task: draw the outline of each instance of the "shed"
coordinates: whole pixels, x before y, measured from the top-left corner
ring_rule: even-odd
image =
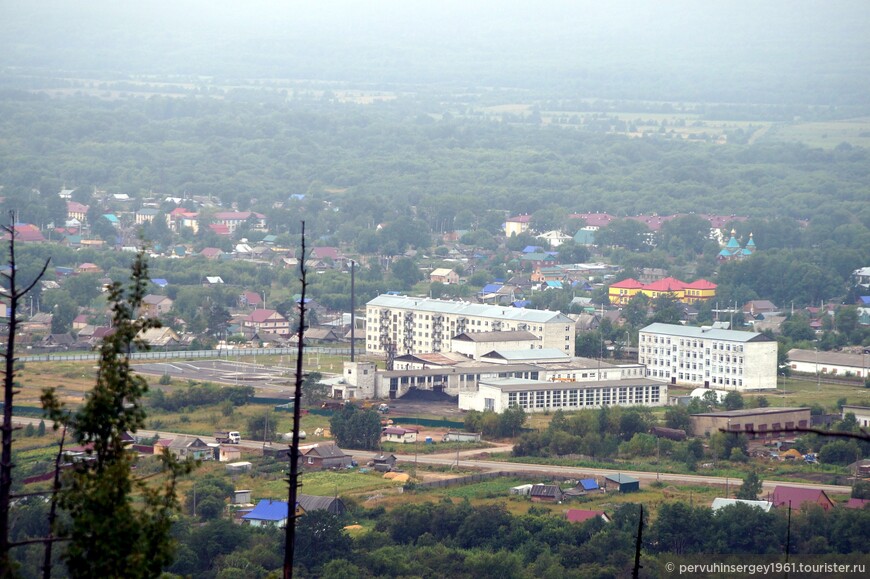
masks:
[[[372,465],[378,472],[389,472],[394,468],[397,460],[396,456],[392,454],[385,455],[381,454],[373,457],[372,461]]]
[[[558,485],[536,484],[531,487],[530,494],[532,502],[558,502],[562,500],[562,492]]]
[[[444,442],[481,442],[481,433],[466,432],[458,431],[450,431],[443,435],[442,440]]]
[[[510,495],[521,495],[526,496],[530,495],[533,485],[531,484],[526,484],[522,485],[516,486],[510,489]]]
[[[596,479],[590,479],[582,479],[578,481],[578,486],[582,488],[584,491],[588,491],[597,490],[600,488],[598,483]]]
[[[241,449],[235,446],[223,445],[218,446],[218,460],[221,462],[231,462],[240,460],[241,456]]]
[[[231,500],[233,505],[246,505],[251,504],[251,490],[235,490]]]
[[[634,492],[639,491],[639,479],[620,473],[621,474],[605,475],[605,491],[610,487],[619,492]]]
[[[252,463],[247,461],[239,461],[241,462],[228,463],[226,466],[226,472],[233,474],[247,472],[252,469]]]
[[[346,506],[340,498],[336,497],[328,497],[300,494],[297,498],[297,503],[306,513],[314,511],[323,510],[338,515],[344,514],[347,510]]]
[[[711,505],[711,510],[716,511],[722,508],[738,504],[745,504],[753,507],[762,509],[765,512],[769,512],[773,506],[772,502],[761,500],[731,499],[732,498],[715,498]]]

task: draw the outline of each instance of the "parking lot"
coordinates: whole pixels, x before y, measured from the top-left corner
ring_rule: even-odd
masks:
[[[176,361],[136,364],[132,367],[137,373],[161,376],[168,375],[175,380],[193,380],[203,382],[211,382],[232,385],[245,385],[274,394],[285,394],[292,395],[295,368],[276,366],[267,366],[235,360],[217,360],[185,361]]]

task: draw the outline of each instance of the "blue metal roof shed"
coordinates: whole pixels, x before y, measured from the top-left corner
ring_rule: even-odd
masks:
[[[594,479],[581,479],[578,484],[586,491],[597,490],[600,488],[597,481]]]

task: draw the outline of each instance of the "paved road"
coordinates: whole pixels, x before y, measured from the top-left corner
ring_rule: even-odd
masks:
[[[467,468],[471,467],[489,471],[499,471],[513,473],[539,473],[543,475],[565,476],[567,478],[581,478],[585,476],[603,476],[617,474],[627,474],[647,483],[658,481],[666,483],[687,484],[706,486],[738,486],[742,480],[713,476],[663,473],[580,467],[571,467],[475,459],[470,457],[487,452],[487,448],[459,452],[459,466]],[[395,454],[399,462],[446,466],[457,465],[456,451],[439,454]],[[792,487],[820,489],[827,493],[850,494],[852,489],[848,486],[798,482],[789,480],[763,480],[763,490],[772,492],[777,484],[785,484]],[[372,459],[379,452],[351,451],[352,456],[362,464]],[[243,440],[239,447],[251,450],[259,450],[263,448],[263,443]],[[14,417],[14,423],[25,425],[29,423],[36,425],[41,421],[37,418]],[[159,431],[161,437],[170,438],[189,435]],[[159,432],[148,430],[140,430],[139,434],[147,438]],[[501,445],[488,451],[501,452],[508,450],[507,445]],[[199,436],[204,442],[215,443],[214,437]],[[286,446],[281,443],[273,443],[272,446]],[[51,422],[46,420],[46,425],[50,428]]]
[[[704,486],[718,486],[725,487],[727,483],[732,487],[741,484],[741,479],[700,475],[675,474],[581,467],[569,467],[467,458],[467,453],[479,454],[487,451],[479,449],[475,451],[466,451],[466,458],[460,453],[459,466],[464,467],[472,467],[492,471],[499,471],[515,473],[538,473],[549,475],[564,476],[568,478],[581,478],[585,476],[603,476],[617,474],[626,474],[648,483],[658,480],[665,483],[688,484]],[[414,463],[447,466],[457,464],[455,453],[445,453],[440,455],[418,454],[416,458],[413,454],[396,454],[399,461],[410,464]],[[773,491],[774,487],[780,484],[803,488],[821,489],[828,493],[851,494],[851,486],[825,485],[792,481],[781,481],[765,480],[762,485],[765,491]],[[353,451],[353,456],[360,462],[368,461],[377,453],[360,451]]]

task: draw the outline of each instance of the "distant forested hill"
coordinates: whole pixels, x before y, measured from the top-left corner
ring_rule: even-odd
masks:
[[[556,205],[569,211],[605,211],[618,214],[698,212],[810,219],[821,209],[851,214],[870,225],[870,157],[865,149],[844,144],[827,151],[796,144],[721,145],[648,138],[633,139],[582,129],[509,123],[446,115],[434,105],[405,96],[389,103],[363,105],[299,98],[276,102],[236,102],[231,99],[157,96],[108,100],[87,97],[49,98],[10,90],[0,100],[0,180],[6,196],[36,188],[46,192],[66,187],[99,188],[140,197],[150,192],[160,195],[214,195],[226,204],[235,201],[242,208],[268,209],[294,194],[307,194],[306,206],[329,200],[342,217],[336,223],[374,224],[411,207],[434,229],[451,228],[454,216],[462,210],[498,209],[517,214]]]

